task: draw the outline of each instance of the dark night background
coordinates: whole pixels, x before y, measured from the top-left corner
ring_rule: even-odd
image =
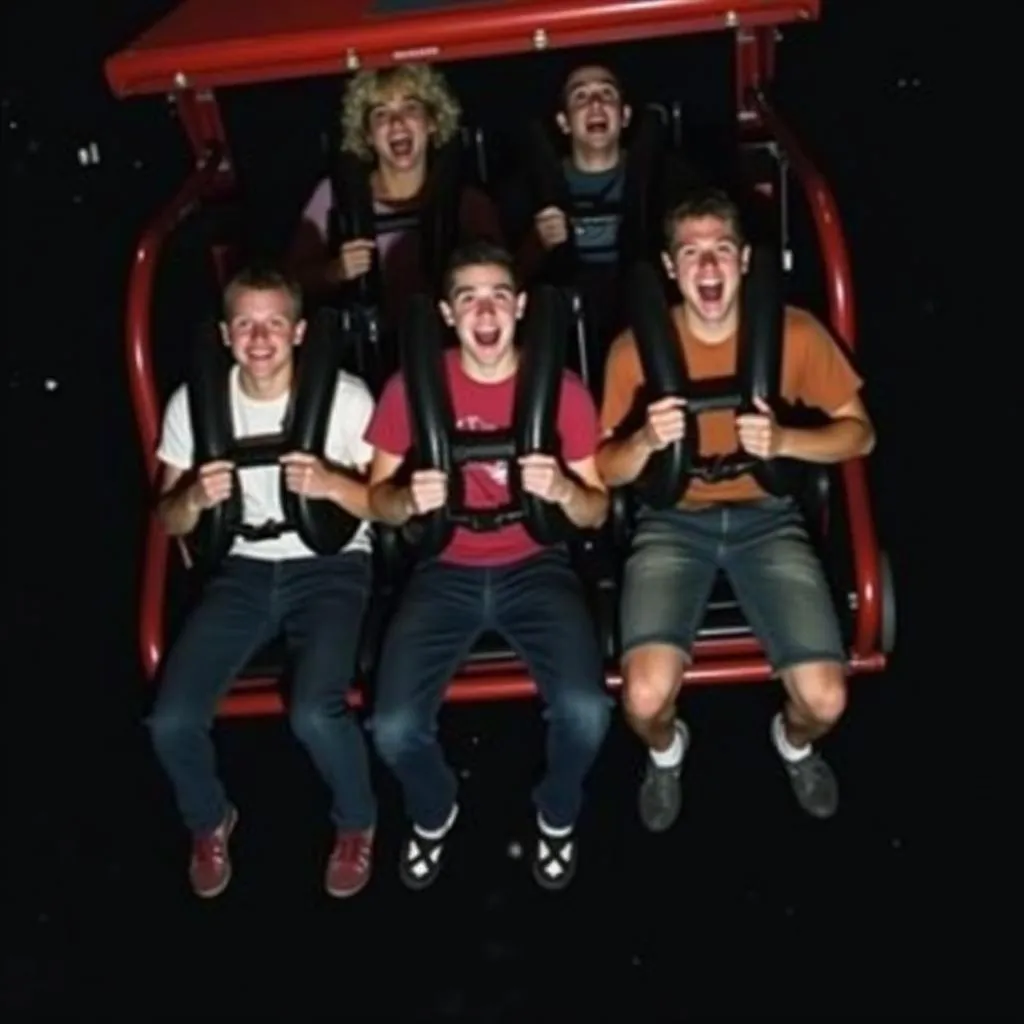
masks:
[[[590,787],[580,877],[564,896],[541,894],[515,844],[529,840],[527,796],[541,733],[531,704],[451,710],[445,724],[473,820],[458,859],[434,892],[403,891],[394,866],[400,819],[394,787],[378,770],[383,812],[375,878],[352,902],[325,898],[319,883],[329,840],[324,793],[282,719],[219,726],[222,767],[233,796],[245,810],[235,843],[235,882],[213,906],[186,892],[184,839],[149,752],[139,719],[147,706],[136,644],[136,586],[147,497],[123,368],[124,287],[136,237],[188,168],[188,153],[168,102],[158,97],[117,102],[103,79],[102,61],[173,5],[165,0],[78,4],[62,12],[26,2],[4,7],[5,497],[14,522],[5,535],[5,580],[11,598],[5,689],[4,1006],[23,1015],[331,1014],[341,1019],[523,1021],[566,1012],[571,1020],[687,1018],[703,1014],[977,1014],[999,1009],[1010,939],[993,941],[980,923],[989,911],[1014,935],[995,892],[996,862],[987,858],[990,830],[972,834],[969,785],[957,766],[950,651],[935,641],[953,627],[935,581],[943,559],[936,515],[914,503],[927,494],[936,458],[919,445],[916,399],[935,344],[950,337],[951,291],[944,280],[935,210],[947,194],[933,156],[957,81],[945,58],[956,28],[920,1],[826,0],[824,21],[789,31],[781,45],[778,103],[834,187],[852,253],[863,365],[881,441],[870,466],[880,533],[893,556],[899,596],[899,644],[889,672],[853,680],[851,710],[829,744],[845,797],[840,816],[824,825],[800,819],[766,740],[776,693],[767,685],[687,691],[685,710],[697,730],[682,822],[665,838],[643,834],[634,810],[639,750],[617,721]],[[294,218],[317,172],[337,83],[312,82],[229,90],[220,97],[247,193],[247,208],[263,211],[263,244],[276,246]],[[713,118],[730,73],[714,44],[683,44],[673,61],[625,53],[620,65],[637,98],[683,97]],[[531,110],[543,109],[555,79],[510,70],[504,62],[455,69],[452,76],[473,120],[499,126]],[[797,240],[797,276],[814,302],[815,248]],[[165,297],[189,279],[187,250],[168,261]],[[79,162],[94,142],[99,163]]]

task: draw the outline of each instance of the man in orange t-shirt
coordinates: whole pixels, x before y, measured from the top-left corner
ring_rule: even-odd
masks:
[[[675,710],[681,680],[718,571],[723,569],[788,696],[783,709],[772,721],[771,738],[787,769],[795,797],[804,811],[821,819],[834,814],[839,790],[833,773],[812,744],[836,724],[846,704],[845,651],[830,591],[794,499],[767,495],[750,474],[722,482],[692,481],[673,510],[640,509],[620,602],[626,719],[651,752],[638,798],[641,818],[651,831],[665,831],[676,821],[681,805],[680,773],[690,734]],[[875,431],[859,396],[862,381],[826,329],[808,312],[787,308],[784,323],[781,398],[824,411],[830,421],[816,428],[781,427],[766,404],[746,416],[725,409],[699,414],[701,456],[728,454],[740,448],[758,458],[784,457],[828,465],[870,453]],[[667,217],[665,267],[684,298],[672,314],[692,380],[734,375],[741,280],[749,260],[736,205],[724,193],[709,191],[689,197]],[[634,336],[628,331],[615,340],[607,361],[602,417],[605,438],[598,456],[598,466],[608,486],[627,486],[638,477],[651,455],[685,436],[684,400],[670,397],[648,405],[639,429],[629,432],[627,424],[644,382]]]

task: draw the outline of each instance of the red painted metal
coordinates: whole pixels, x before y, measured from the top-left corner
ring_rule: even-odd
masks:
[[[736,109],[741,122],[756,122],[757,112],[751,106],[751,97],[759,93],[771,83],[774,77],[776,58],[776,40],[777,30],[774,26],[752,29],[748,27],[735,32],[736,79]]]
[[[153,363],[151,313],[155,276],[162,247],[174,228],[205,200],[223,193],[233,185],[233,178],[220,149],[212,148],[198,162],[177,193],[145,228],[138,242],[128,282],[125,337],[130,396],[139,431],[147,479],[156,487],[158,470],[156,455],[161,413]],[[162,657],[168,540],[155,518],[151,517],[147,530],[140,598],[139,639],[143,664],[147,677],[152,678]]]
[[[759,120],[778,141],[802,186],[813,216],[825,269],[830,318],[833,330],[853,350],[856,345],[856,326],[851,265],[836,201],[830,188],[797,139],[761,92],[750,96],[749,101]],[[880,643],[881,602],[879,543],[873,520],[865,460],[857,459],[843,463],[841,470],[854,566],[856,598],[856,623],[853,650],[860,657],[867,657],[877,651]]]
[[[232,0],[185,0],[152,28],[106,62],[106,77],[118,97],[343,73],[359,67],[379,67],[411,60],[450,61],[720,30],[812,21],[819,17],[821,0],[513,0],[460,4],[432,11],[375,15],[372,0],[292,0],[251,0],[243,6]]]
[[[451,59],[575,45],[737,26],[737,113],[747,129],[766,130],[780,142],[808,197],[821,243],[833,328],[851,347],[855,340],[852,277],[837,208],[826,182],[763,95],[774,69],[776,24],[819,17],[820,0],[640,0],[636,2],[514,2],[474,5],[396,18],[368,16],[366,2],[341,7],[333,0],[307,0],[287,5],[261,0],[248,5],[243,20],[230,0],[189,0],[107,65],[108,78],[118,95],[175,90],[179,116],[198,163],[177,194],[142,233],[129,280],[126,337],[130,388],[149,478],[155,482],[160,409],[153,370],[150,319],[155,272],[163,244],[172,230],[202,202],[229,194],[236,182],[212,86],[344,71],[342,54],[352,54],[351,66],[377,66],[409,59]],[[863,460],[842,467],[856,577],[856,629],[849,669],[852,674],[880,672],[887,662],[878,648],[880,618],[879,559]],[[154,680],[163,655],[165,598],[169,542],[154,517],[147,529],[140,599],[139,637],[146,676]],[[761,647],[752,636],[698,641],[686,685],[763,682],[773,675]],[[520,662],[466,664],[453,681],[445,699],[456,704],[534,697],[536,686]],[[219,716],[240,717],[283,713],[284,705],[277,678],[241,678],[220,705]],[[218,248],[211,254],[221,277],[227,272],[231,252]],[[364,688],[354,687],[350,703],[362,706]],[[613,689],[622,683],[613,670],[605,680]]]

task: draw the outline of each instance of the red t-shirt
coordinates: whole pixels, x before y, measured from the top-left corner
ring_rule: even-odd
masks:
[[[489,431],[506,429],[512,426],[515,383],[515,376],[498,383],[482,383],[469,378],[462,368],[457,348],[445,352],[448,383],[458,430]],[[461,565],[484,566],[511,564],[542,550],[520,523],[489,532],[476,532],[457,526],[452,539],[440,560]],[[578,376],[565,370],[558,409],[557,430],[561,444],[561,458],[568,464],[594,455],[600,437],[595,403]],[[410,432],[404,380],[399,372],[388,381],[365,434],[365,440],[375,448],[403,458],[411,446]],[[490,509],[504,506],[510,500],[506,461],[488,464],[469,464],[463,467],[464,492],[467,509]]]

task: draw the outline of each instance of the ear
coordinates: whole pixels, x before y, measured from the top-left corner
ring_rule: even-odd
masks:
[[[301,319],[296,323],[293,335],[292,344],[295,346],[301,345],[304,339],[307,329],[308,323],[305,319]]]
[[[632,109],[630,105],[627,104],[622,107],[622,126],[627,128],[630,123],[632,115]]]
[[[555,118],[556,123],[560,131],[565,135],[569,135],[571,130],[570,127],[569,122],[566,116],[563,112],[559,112]]]
[[[218,325],[220,335],[224,345],[229,348],[231,347],[231,342],[228,323],[221,321]]]
[[[522,319],[527,305],[527,294],[525,291],[521,291],[516,297],[515,310],[515,318],[517,321]]]
[[[740,264],[741,274],[745,274],[749,268],[751,253],[751,248],[749,245],[745,245],[741,250],[740,259]]]
[[[454,320],[452,310],[449,304],[446,301],[442,300],[438,302],[438,308],[442,318],[446,325],[450,327],[454,327]]]
[[[674,280],[676,276],[676,272],[674,262],[671,255],[666,250],[661,253],[662,264],[669,279]]]

